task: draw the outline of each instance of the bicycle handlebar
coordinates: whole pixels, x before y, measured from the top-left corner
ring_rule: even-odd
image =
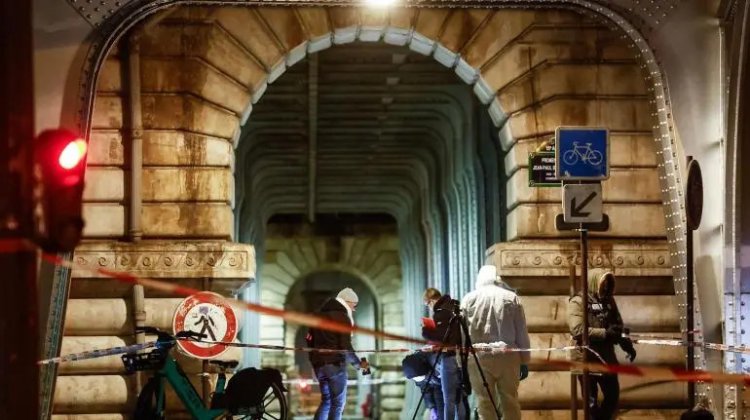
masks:
[[[158,340],[179,339],[191,338],[200,339],[206,339],[208,335],[188,330],[181,331],[174,335],[151,326],[143,326],[135,329],[135,332],[138,333],[142,332],[148,334],[153,334],[158,336]]]
[[[207,335],[191,331],[190,331],[184,330],[186,331],[181,331],[176,334],[176,338],[190,338],[203,339],[207,338]]]

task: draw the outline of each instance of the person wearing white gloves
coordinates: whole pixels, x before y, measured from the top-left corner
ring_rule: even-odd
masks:
[[[530,343],[524,310],[515,291],[502,281],[494,265],[485,265],[478,271],[475,290],[464,296],[461,304],[473,344],[491,344],[513,348],[530,348]],[[528,352],[477,352],[481,367],[493,398],[498,405],[503,420],[521,420],[521,410],[518,398],[519,382],[528,376],[528,363],[530,356]],[[471,359],[468,366],[471,385],[477,400],[478,415],[481,420],[496,420],[496,413],[489,396],[483,385],[476,363]]]

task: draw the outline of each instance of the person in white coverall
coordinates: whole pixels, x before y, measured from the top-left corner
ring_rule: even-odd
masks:
[[[476,289],[464,297],[461,304],[473,344],[494,344],[515,348],[530,348],[530,344],[524,311],[516,293],[500,279],[494,265],[485,265],[477,272]],[[502,420],[521,420],[521,410],[518,398],[519,382],[528,376],[528,362],[530,357],[528,352],[517,352],[495,353],[478,351],[477,354],[490,391],[502,415]],[[474,360],[470,359],[468,369],[473,392],[476,397],[478,413],[481,420],[496,420],[496,414],[486,390],[483,385],[481,376]]]

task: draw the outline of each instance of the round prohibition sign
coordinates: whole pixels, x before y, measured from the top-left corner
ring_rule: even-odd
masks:
[[[173,331],[176,335],[179,331],[192,331],[207,336],[202,340],[211,341],[217,341],[232,342],[236,339],[238,327],[237,317],[232,307],[219,294],[211,292],[199,292],[183,300],[177,308],[173,320]],[[228,350],[228,346],[217,344],[203,343],[186,340],[178,340],[177,345],[184,352],[193,357],[201,359],[209,359],[217,357]]]

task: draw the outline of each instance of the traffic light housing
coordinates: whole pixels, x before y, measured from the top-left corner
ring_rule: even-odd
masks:
[[[80,241],[84,224],[82,216],[82,200],[87,152],[87,142],[68,130],[56,129],[42,132],[35,140],[33,174],[34,178],[33,201],[33,215],[35,227],[35,240],[46,252],[71,252]]]

